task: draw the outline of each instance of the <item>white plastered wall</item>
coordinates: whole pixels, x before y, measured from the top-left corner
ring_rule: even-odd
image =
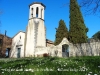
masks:
[[[35,48],[38,46],[46,47],[46,36],[44,22],[44,7],[40,4],[34,4],[30,6],[29,20],[26,32],[25,39],[25,57],[34,57],[35,53],[34,55],[35,51]],[[36,17],[36,9],[38,6],[38,17]]]
[[[14,36],[12,40],[12,44],[10,56],[12,58],[17,58],[17,49],[20,48],[21,48],[20,55],[20,57],[24,57],[24,42],[25,36],[25,32],[20,31],[17,35]],[[17,46],[20,45],[22,46]]]
[[[26,44],[25,51],[25,57],[35,56],[34,55],[34,49],[35,43],[34,45],[35,41],[35,38],[34,40],[35,36],[33,35],[35,35],[34,31],[35,33],[34,29],[35,25],[34,24],[34,20],[32,19],[30,20],[29,21],[26,33],[26,40],[25,38],[26,43],[24,44]]]
[[[37,46],[36,44],[37,48],[39,46],[46,47],[46,37],[45,33],[46,35],[45,30],[44,22],[45,21],[41,20],[39,22],[38,28],[37,41]]]

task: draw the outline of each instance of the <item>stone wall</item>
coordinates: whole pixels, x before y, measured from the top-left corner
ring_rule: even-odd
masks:
[[[11,48],[12,38],[4,35],[5,34],[0,34],[0,57],[5,57],[6,55],[6,49],[10,48],[9,49],[10,51]]]
[[[58,45],[57,46],[51,45],[53,46],[47,47],[39,46],[34,49],[32,53],[33,54],[28,57],[35,57],[33,56],[38,57],[43,57],[45,53],[46,54],[49,56],[55,57],[53,56],[62,57],[68,57],[83,56],[100,56],[100,42],[99,41],[97,42],[84,43],[80,44],[73,44],[68,41],[67,38],[63,38],[62,42]],[[21,54],[21,58],[22,56],[24,53],[24,51],[22,52],[23,54]],[[15,58],[17,54],[14,54],[13,58],[15,55]],[[66,46],[66,48],[62,48],[65,46]],[[13,49],[13,51],[15,50],[17,49]],[[23,43],[24,45],[24,42]]]
[[[100,54],[100,42],[92,42],[90,43],[75,44],[70,44],[69,47],[69,52],[70,56],[99,56]]]
[[[39,48],[39,47],[35,49],[35,57],[39,57],[38,56],[42,57],[44,53],[45,55],[45,53],[48,54],[50,56],[55,56],[62,57],[61,47],[59,46],[54,46],[50,47],[44,47],[40,48],[42,47]]]
[[[46,53],[50,55],[48,56],[53,56],[64,57],[68,57],[83,56],[99,56],[100,54],[100,42],[93,42],[87,43],[77,44],[73,44],[68,41],[67,38],[63,38],[62,42],[58,45],[57,46],[45,47],[40,48],[42,47],[39,48],[38,46],[35,50],[35,56],[38,57],[36,56],[41,56],[42,57],[44,53]],[[62,52],[62,47],[63,45],[67,45],[69,50],[67,51],[69,52]],[[67,54],[69,55],[66,55]]]

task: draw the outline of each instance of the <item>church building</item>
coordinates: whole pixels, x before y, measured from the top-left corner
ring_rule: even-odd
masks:
[[[53,42],[47,40],[49,39],[46,39],[46,29],[44,21],[44,11],[46,7],[45,5],[39,2],[35,2],[29,5],[29,19],[28,24],[26,28],[26,32],[21,31],[16,34],[12,39],[12,48],[10,53],[11,53],[10,57],[16,57],[14,58],[25,57],[31,57],[29,56],[33,57],[35,56],[35,52],[34,50],[39,47],[40,48],[48,46],[48,45],[51,46],[53,45]]]
[[[60,44],[55,46],[54,44],[53,46],[53,42],[47,39],[46,38],[46,30],[44,18],[44,11],[46,7],[45,5],[39,2],[35,2],[29,5],[29,17],[28,24],[26,28],[26,32],[21,31],[16,34],[12,39],[12,44],[11,49],[9,54],[10,56],[10,58],[14,58],[29,57],[37,57],[52,56],[63,57],[80,56],[100,56],[100,42],[92,42],[88,43],[76,44],[71,43],[66,39],[68,38],[63,38]]]

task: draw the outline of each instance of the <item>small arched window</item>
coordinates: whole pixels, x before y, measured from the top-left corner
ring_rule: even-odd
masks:
[[[38,11],[39,13],[38,7],[36,7],[36,17],[38,17]]]
[[[31,8],[31,15],[33,18],[33,8]]]
[[[20,38],[21,40],[21,35]]]

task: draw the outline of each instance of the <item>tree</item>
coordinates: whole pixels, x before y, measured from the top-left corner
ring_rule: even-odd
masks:
[[[76,0],[70,0],[70,25],[69,34],[69,38],[70,42],[75,43],[73,44],[80,43],[86,43],[87,41],[87,37],[86,33],[88,32],[88,28],[85,27],[87,26],[85,26],[83,18],[81,13],[80,8]]]
[[[68,38],[68,30],[65,24],[64,20],[60,20],[59,23],[59,25],[57,29],[56,29],[55,42],[54,44],[56,45],[60,44],[64,37]]]
[[[80,4],[80,7],[84,8],[85,12],[85,16],[87,14],[98,14],[96,13],[100,12],[100,0],[78,0]],[[69,5],[69,1],[67,4],[67,2],[63,4],[62,7],[64,7],[68,5]]]
[[[100,31],[97,32],[91,37],[96,40],[100,40]]]
[[[95,13],[100,12],[100,0],[81,0],[81,7],[87,7],[85,8],[86,10],[86,14],[88,12],[90,14],[97,14]]]

